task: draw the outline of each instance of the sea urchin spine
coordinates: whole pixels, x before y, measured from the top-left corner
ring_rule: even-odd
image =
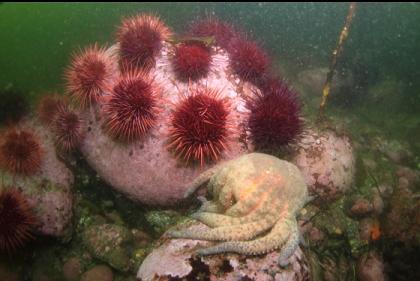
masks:
[[[124,70],[126,68],[131,69],[135,68],[148,69],[154,65],[156,56],[161,50],[163,41],[168,40],[172,33],[168,27],[156,16],[145,14],[141,14],[130,18],[124,19],[119,29],[117,34],[119,45],[121,63]]]
[[[83,108],[90,106],[98,101],[105,91],[109,90],[113,74],[116,71],[117,67],[116,61],[112,52],[95,44],[78,53],[74,54],[71,64],[65,73],[65,77],[67,81],[67,90],[70,94],[81,106]]]
[[[32,132],[13,128],[5,132],[0,145],[0,167],[6,170],[13,174],[17,174],[30,175],[35,173],[40,169],[43,153],[42,149],[36,137]]]
[[[84,130],[83,121],[75,111],[71,109],[69,105],[65,105],[63,104],[58,107],[53,124],[53,131],[56,139],[55,141],[57,146],[62,150],[66,152],[72,151],[79,145],[82,140],[84,136]]]
[[[19,248],[23,247],[26,243],[34,238],[33,233],[34,228],[36,225],[36,219],[28,203],[22,194],[15,188],[10,188],[2,191],[0,187],[0,252],[9,254],[10,255],[14,253]]]
[[[253,83],[257,83],[266,73],[269,68],[269,59],[267,55],[263,50],[259,48],[255,42],[249,41],[239,37],[232,40],[228,49],[230,61],[230,64],[234,72],[242,79],[249,82]]]
[[[212,58],[210,50],[204,43],[197,41],[191,41],[182,43],[176,46],[175,53],[172,62],[173,68],[176,75],[178,79],[185,82],[190,80],[195,81],[201,78],[206,77],[210,69]]]
[[[51,126],[51,125],[55,119],[55,116],[57,112],[59,107],[65,104],[64,99],[59,96],[57,95],[59,94],[52,94],[50,95],[46,95],[42,97],[38,104],[37,109],[37,115],[42,124],[47,126]]]
[[[192,89],[190,95],[185,96],[182,101],[178,104],[172,118],[172,126],[169,132],[170,138],[168,147],[174,151],[177,156],[182,158],[186,162],[199,161],[202,167],[206,161],[209,160],[217,161],[223,151],[227,149],[227,145],[230,131],[230,126],[228,121],[229,107],[226,101],[220,98],[220,92],[213,89],[201,88]]]
[[[202,20],[197,21],[191,24],[188,34],[189,36],[200,37],[207,37],[211,36],[215,38],[216,43],[223,48],[227,49],[232,38],[237,37],[236,32],[234,28],[229,24],[212,17]]]
[[[116,138],[128,142],[138,139],[146,134],[148,130],[152,128],[155,124],[157,115],[159,112],[158,104],[159,88],[148,74],[142,71],[133,71],[124,74],[119,81],[114,87],[111,95],[106,102],[104,110],[106,117],[106,127],[109,133]]]
[[[268,151],[272,152],[279,149],[283,146],[287,145],[294,141],[302,129],[302,122],[300,116],[300,106],[295,92],[291,91],[289,87],[283,82],[280,81],[277,83],[272,82],[271,85],[264,90],[254,92],[254,96],[247,101],[247,106],[250,111],[249,123],[248,124],[253,142],[257,150],[264,151]]]

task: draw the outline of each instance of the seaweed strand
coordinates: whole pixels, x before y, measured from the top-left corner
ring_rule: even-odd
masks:
[[[328,97],[330,93],[331,85],[337,63],[337,61],[343,50],[344,44],[349,34],[350,27],[355,14],[356,8],[356,2],[350,2],[349,8],[345,23],[339,37],[336,47],[332,53],[332,57],[329,68],[329,72],[327,73],[327,77],[323,87],[322,95],[319,110],[318,120],[320,121],[324,120],[324,112]]]

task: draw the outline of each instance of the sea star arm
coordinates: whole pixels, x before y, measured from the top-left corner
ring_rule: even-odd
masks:
[[[270,208],[268,209],[258,209],[254,210],[249,214],[245,216],[241,217],[233,217],[223,214],[212,212],[203,212],[199,211],[191,215],[191,217],[198,220],[207,225],[211,227],[217,227],[229,225],[236,225],[248,223],[259,220],[263,218],[270,221],[274,222],[278,219],[278,215],[280,208]]]
[[[243,224],[242,225],[224,226],[211,229],[196,231],[198,230],[190,230],[190,229],[175,231],[170,231],[167,235],[173,238],[183,238],[204,240],[213,241],[236,241],[247,240],[251,239],[260,234],[266,231],[272,227],[274,223],[273,221],[265,219],[261,219],[261,220],[254,222]]]
[[[205,183],[209,181],[211,177],[215,175],[219,170],[221,168],[221,164],[218,165],[213,167],[204,172],[194,179],[189,185],[190,186],[187,190],[184,195],[184,198],[188,198],[190,196],[201,186]]]
[[[295,219],[294,222],[291,226],[290,232],[291,231],[290,235],[287,241],[282,247],[280,254],[279,261],[279,265],[283,267],[287,266],[289,264],[289,260],[290,256],[294,253],[298,246],[300,239],[300,233],[297,224]]]
[[[215,198],[217,195],[217,200],[218,202],[225,210],[231,207],[234,203],[234,196],[232,188],[230,185],[227,185],[222,188],[218,194],[215,194]]]
[[[198,212],[204,212],[215,213],[219,213],[224,211],[222,207],[218,202],[208,200],[204,197],[200,196],[198,198],[202,203],[202,204]]]
[[[240,224],[240,223],[236,217],[236,219],[226,215],[209,212],[203,212],[199,211],[191,215],[191,218],[198,220],[207,225],[211,227],[219,227],[229,225],[235,225]]]
[[[259,197],[253,197],[246,200],[241,200],[237,202],[231,207],[226,210],[225,214],[234,217],[239,217],[243,216],[247,214],[252,210],[256,208],[255,207],[258,203],[257,199],[255,199]]]
[[[232,217],[228,215],[224,214],[207,212],[202,212],[200,211],[193,214],[192,218],[196,219],[211,227],[216,227],[230,225],[238,225],[248,223],[262,219],[270,220],[274,223],[275,221],[280,220],[288,216],[288,204],[281,204],[281,200],[275,196],[267,196],[266,200],[262,200],[262,204],[259,208],[255,208],[248,214],[244,216],[240,217]]]
[[[198,255],[206,255],[223,253],[228,252],[234,252],[239,254],[252,255],[262,254],[280,248],[284,243],[288,242],[290,235],[291,231],[293,231],[296,220],[290,220],[278,221],[273,228],[270,233],[260,238],[250,241],[233,241],[221,243],[215,246],[203,249],[198,250]]]

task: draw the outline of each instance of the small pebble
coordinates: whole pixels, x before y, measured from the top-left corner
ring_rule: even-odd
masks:
[[[132,232],[133,238],[137,245],[138,246],[145,246],[152,242],[152,237],[144,231],[136,229],[134,229],[130,232]]]
[[[325,233],[319,229],[313,226],[309,232],[309,238],[311,241],[312,242],[319,242],[324,240],[325,238]]]
[[[73,281],[78,280],[79,277],[82,272],[81,264],[79,259],[75,257],[73,257],[66,261],[63,266],[63,274],[66,281]]]
[[[402,177],[406,178],[408,181],[409,182],[414,184],[420,181],[420,172],[418,171],[416,171],[407,167],[401,166],[400,166],[397,168],[396,175],[401,178]]]
[[[372,203],[367,200],[363,198],[356,200],[350,210],[351,214],[355,216],[365,216],[372,212],[373,210],[373,208]]]
[[[362,160],[365,167],[366,167],[372,170],[376,169],[377,165],[377,164],[374,160],[367,158]]]
[[[384,209],[384,203],[382,198],[379,194],[375,194],[372,200],[373,210],[373,212],[377,215],[383,214],[382,213]]]
[[[404,177],[400,177],[398,181],[398,188],[405,189],[409,188],[409,183],[408,179]]]
[[[387,280],[384,271],[384,266],[383,262],[382,257],[377,254],[378,253],[370,252],[362,255],[359,259],[357,263],[357,274],[358,280],[363,281],[383,281]]]
[[[82,281],[113,281],[113,273],[111,269],[107,266],[103,265],[99,265],[94,267],[88,271],[87,271],[82,275],[81,280]]]

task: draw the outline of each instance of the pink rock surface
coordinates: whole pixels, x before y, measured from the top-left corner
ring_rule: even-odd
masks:
[[[297,146],[296,153],[291,162],[298,166],[303,174],[311,194],[317,196],[322,200],[330,201],[337,198],[348,190],[352,184],[355,172],[355,159],[352,146],[349,138],[345,136],[338,136],[335,132],[331,131],[318,132],[313,130],[308,130],[300,141]]]
[[[67,193],[62,192],[58,191],[50,191],[37,195],[31,196],[30,200],[30,204],[36,208],[38,216],[38,221],[40,224],[38,231],[45,235],[57,236],[61,236],[66,234],[67,228],[71,226],[72,210],[72,197]]]
[[[166,44],[156,62],[156,67],[151,70],[156,82],[162,90],[162,94],[160,107],[161,111],[158,117],[157,124],[143,139],[127,144],[120,143],[111,138],[103,129],[104,118],[101,112],[101,104],[85,113],[85,117],[88,122],[87,134],[81,147],[82,152],[88,162],[105,181],[113,187],[133,200],[150,205],[172,205],[180,201],[189,183],[198,175],[210,167],[212,165],[198,166],[186,166],[178,161],[167,148],[168,142],[168,128],[170,124],[170,116],[180,98],[189,89],[189,84],[177,81],[172,72],[169,56],[171,46]],[[229,118],[230,122],[237,132],[233,135],[227,151],[221,155],[221,161],[234,158],[246,152],[247,148],[246,142],[239,140],[246,117],[245,101],[241,95],[252,86],[234,80],[228,73],[228,57],[224,51],[214,49],[213,64],[209,76],[191,86],[201,85],[222,90],[221,97],[228,100],[231,108]]]
[[[59,237],[65,235],[71,230],[72,208],[73,200],[71,192],[71,188],[74,181],[73,174],[58,157],[54,145],[53,138],[50,132],[37,123],[35,119],[25,119],[20,126],[22,129],[31,130],[40,142],[41,147],[43,151],[43,156],[40,170],[35,175],[29,176],[17,176],[13,177],[5,172],[3,175],[3,184],[7,186],[12,186],[21,189],[28,199],[28,201],[35,211],[39,224],[36,230],[41,234]]]
[[[35,175],[33,179],[27,178],[31,181],[38,180],[38,181],[47,180],[51,184],[57,185],[64,191],[70,191],[71,187],[74,182],[74,177],[70,169],[68,169],[64,162],[60,160],[60,159],[56,152],[53,136],[50,131],[45,128],[38,123],[36,119],[27,119],[21,126],[34,132],[39,141],[40,141],[41,147],[44,153],[43,157],[40,171]],[[16,180],[20,181],[24,179],[21,178]]]
[[[228,254],[199,257],[194,255],[194,250],[198,247],[203,247],[210,246],[211,242],[197,240],[183,239],[172,239],[165,241],[150,254],[146,258],[143,262],[137,274],[137,278],[142,281],[173,280],[170,278],[193,278],[198,274],[205,274],[211,281],[222,280],[230,281],[239,280],[272,281],[299,280],[308,280],[310,272],[307,260],[299,247],[290,258],[290,264],[287,268],[282,268],[278,265],[279,253],[276,251],[263,255],[255,256],[242,256],[235,254]],[[202,228],[207,227],[200,223],[196,223],[189,228]]]

